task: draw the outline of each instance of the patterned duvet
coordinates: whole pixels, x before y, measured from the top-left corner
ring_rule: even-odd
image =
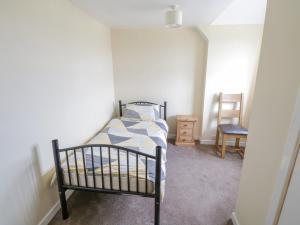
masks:
[[[158,145],[162,147],[161,178],[161,195],[163,199],[165,187],[166,169],[165,165],[166,161],[167,140],[168,127],[165,121],[161,119],[154,121],[142,121],[124,118],[119,119],[112,119],[105,128],[92,139],[88,144],[106,144],[120,146],[124,147],[155,156],[155,150]],[[138,156],[138,179],[137,181],[136,160],[136,155],[130,152],[129,157],[129,172],[130,176],[129,183],[131,191],[137,191],[137,186],[136,184],[138,180],[138,187],[140,192],[145,192],[145,178],[148,182],[147,189],[149,193],[154,192],[155,172],[155,160],[148,158],[148,170],[146,175],[145,165],[146,161],[144,156]],[[100,149],[95,147],[93,150],[94,158],[94,163],[96,179],[96,187],[101,188],[103,184],[105,188],[110,188],[109,172],[109,152],[108,148],[102,147],[102,167],[101,164]],[[92,160],[90,147],[86,149],[83,149],[84,159],[81,151],[76,152],[79,175],[79,184],[86,186],[85,182],[83,164],[85,162],[88,177],[87,182],[87,186],[93,187],[92,170]],[[119,172],[118,153],[116,149],[112,148],[110,150],[111,158],[112,188],[118,191],[119,187],[119,183],[118,176]],[[125,151],[120,150],[120,164],[121,188],[124,192],[128,190],[127,168],[127,156]],[[69,163],[71,175],[71,180],[72,184],[77,184],[76,170],[75,167],[74,155],[69,155]],[[69,184],[68,170],[66,162],[62,165],[64,173],[64,183]],[[102,173],[104,178],[102,181]]]

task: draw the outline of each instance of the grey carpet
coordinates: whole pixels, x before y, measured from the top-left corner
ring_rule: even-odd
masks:
[[[169,143],[167,155],[167,170],[166,193],[164,201],[161,205],[161,225],[223,225],[230,224],[229,219],[235,205],[238,189],[242,160],[238,154],[227,153],[224,160],[217,157],[210,146],[197,145],[196,147],[179,147]],[[64,225],[68,224],[77,225],[148,225],[153,224],[154,206],[153,199],[131,196],[125,196],[91,193],[75,192],[68,201],[70,216],[67,220],[62,221],[60,210],[49,225]]]

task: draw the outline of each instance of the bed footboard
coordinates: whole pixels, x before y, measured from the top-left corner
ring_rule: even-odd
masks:
[[[52,144],[55,164],[59,196],[62,210],[62,218],[67,219],[69,215],[68,213],[66,197],[65,193],[67,189],[82,191],[88,191],[112,194],[138,195],[138,196],[154,198],[155,202],[155,207],[154,224],[159,225],[160,211],[161,167],[161,146],[156,146],[156,154],[155,156],[136,151],[131,149],[113,145],[96,144],[84,145],[73,147],[60,149],[59,147],[58,140],[53,140]],[[148,186],[148,168],[149,161],[155,161],[155,177],[154,192],[149,193]],[[142,158],[145,163],[144,176],[143,191],[139,186],[141,181],[139,169],[139,159]],[[132,160],[135,160],[135,169],[134,171],[136,179],[135,188],[131,187],[131,183],[132,171],[130,171]],[[120,164],[121,156],[126,160],[125,168],[121,168]],[[71,168],[70,163],[70,158],[72,155],[75,164],[75,168]],[[127,185],[123,188],[122,181],[123,179],[127,180]],[[63,172],[62,164],[65,163],[67,172]],[[83,182],[80,182],[80,173],[84,177]],[[75,183],[72,177],[71,169],[75,175]],[[88,165],[87,164],[86,156],[90,157]],[[103,156],[105,150],[107,154],[107,158]],[[113,179],[119,181],[116,182],[114,187]],[[117,169],[113,161],[117,161]],[[104,161],[106,161],[106,168],[104,168]],[[101,184],[101,186],[97,182],[97,178]],[[104,174],[104,169],[106,169],[106,174]],[[115,158],[111,158],[113,154]]]

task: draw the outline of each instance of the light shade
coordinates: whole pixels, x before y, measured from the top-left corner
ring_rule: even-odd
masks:
[[[166,11],[165,16],[165,25],[170,28],[176,28],[181,26],[182,24],[182,11],[179,10],[177,5],[172,5],[174,6],[170,6],[170,8]]]

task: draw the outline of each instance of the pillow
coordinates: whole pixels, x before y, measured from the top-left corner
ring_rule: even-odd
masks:
[[[132,119],[148,121],[152,121],[156,120],[160,118],[159,107],[159,105],[143,105],[127,104],[124,110],[124,112],[123,117]]]

